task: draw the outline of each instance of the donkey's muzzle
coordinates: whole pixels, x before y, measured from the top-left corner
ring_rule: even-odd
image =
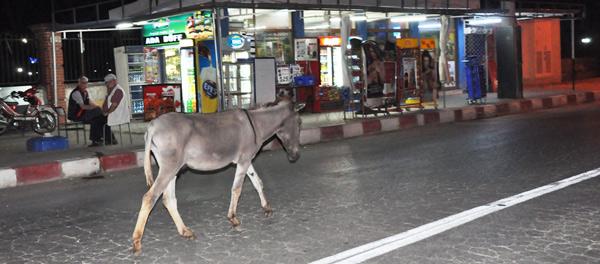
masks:
[[[290,162],[294,162],[298,160],[300,158],[300,154],[299,153],[295,153],[293,154],[288,154],[288,159]]]

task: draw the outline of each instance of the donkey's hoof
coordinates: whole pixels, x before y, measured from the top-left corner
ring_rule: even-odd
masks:
[[[132,250],[135,256],[140,256],[141,254],[141,241],[139,240],[134,240],[133,245],[133,246]]]
[[[193,231],[189,228],[185,228],[182,233],[181,236],[186,239],[191,240],[195,240],[197,238]]]
[[[230,222],[233,228],[234,226],[234,228],[240,225],[240,221],[236,218],[238,217],[233,216],[233,217],[227,219],[230,221]]]
[[[273,210],[270,205],[268,205],[264,207],[263,208],[265,216],[266,217],[271,217],[273,214]]]

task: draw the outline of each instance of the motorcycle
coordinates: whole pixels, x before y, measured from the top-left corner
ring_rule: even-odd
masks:
[[[0,135],[4,134],[9,128],[14,128],[24,130],[29,126],[31,126],[33,131],[41,135],[53,132],[57,126],[57,114],[53,107],[49,105],[43,105],[40,99],[36,96],[37,88],[33,87],[25,91],[14,91],[9,95],[0,99]],[[6,101],[10,98],[21,98],[29,104],[26,106],[21,106],[15,101]]]

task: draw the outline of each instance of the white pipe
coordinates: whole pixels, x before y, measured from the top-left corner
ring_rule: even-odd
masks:
[[[120,29],[114,28],[95,29],[80,29],[68,30],[58,31],[59,33],[80,32],[89,32],[108,31],[113,31],[132,30],[140,29],[143,27],[133,27],[129,28],[118,28]]]
[[[58,97],[57,86],[57,73],[56,54],[56,41],[55,32],[51,32],[52,36],[51,40],[52,44],[52,58],[53,64],[52,62],[53,80],[53,90],[54,105],[57,106],[58,104],[58,100],[57,95]]]

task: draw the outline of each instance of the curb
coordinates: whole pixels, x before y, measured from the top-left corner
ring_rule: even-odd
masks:
[[[572,94],[557,95],[540,98],[524,99],[485,105],[467,106],[462,108],[404,114],[399,116],[392,117],[362,120],[341,125],[304,129],[300,132],[300,144],[305,145],[331,141],[411,128],[436,124],[457,122],[515,114],[526,113],[541,109],[547,109],[585,104],[600,101],[600,91],[595,92],[584,92]],[[143,167],[144,150],[132,151],[95,157],[88,157],[81,159],[60,160],[47,163],[21,166],[9,168],[0,168],[0,189],[4,188],[62,179],[92,176],[98,173],[120,171],[134,168]],[[274,140],[263,146],[263,150],[281,149],[282,147],[277,140]]]

